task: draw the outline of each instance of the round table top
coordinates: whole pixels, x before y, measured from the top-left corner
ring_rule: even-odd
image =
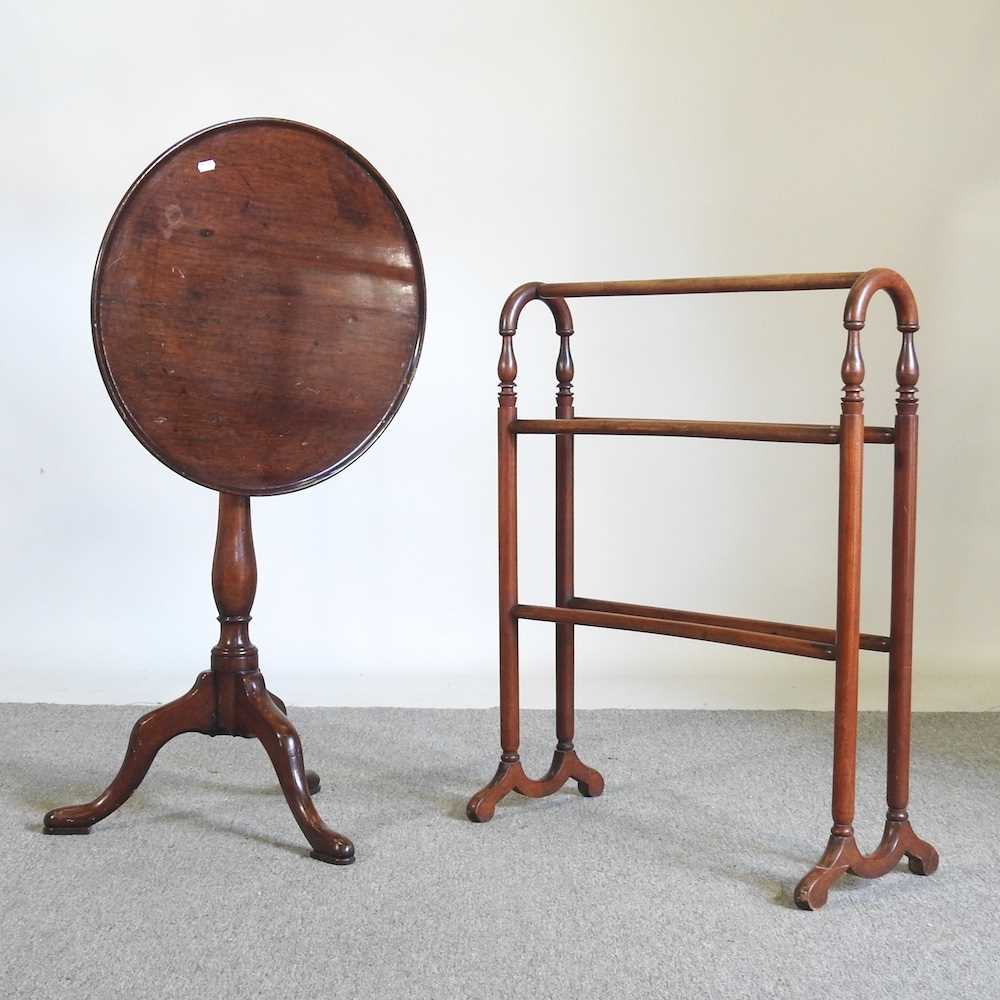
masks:
[[[406,215],[388,185],[359,154],[335,138],[310,126],[274,119],[253,119],[214,126],[183,140],[159,157],[129,189],[111,220],[98,256],[92,294],[93,336],[100,368],[113,402],[132,431],[151,452],[175,472],[212,489],[245,495],[268,495],[301,489],[331,476],[362,454],[387,426],[406,393],[418,361],[425,319],[425,287],[419,250]]]

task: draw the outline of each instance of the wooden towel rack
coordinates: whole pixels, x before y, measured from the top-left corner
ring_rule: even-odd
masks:
[[[915,299],[907,282],[894,270],[878,268],[863,272],[850,272],[521,285],[509,296],[500,317],[498,443],[501,760],[493,780],[468,801],[468,818],[483,823],[493,816],[496,804],[512,790],[531,797],[549,796],[571,778],[585,797],[599,796],[604,788],[604,777],[581,761],[574,748],[574,626],[583,625],[671,635],[836,661],[832,811],[833,825],[825,853],[798,885],[793,896],[800,909],[816,909],[825,904],[830,886],[847,872],[873,879],[893,869],[905,854],[912,872],[927,876],[938,867],[938,852],[914,833],[908,817],[917,449],[917,385],[919,370],[913,341],[919,324]],[[579,434],[669,436],[837,445],[840,449],[837,606],[835,628],[811,627],[577,597],[574,586],[574,436]],[[840,423],[821,425],[575,417],[569,298],[718,293],[804,291],[848,288],[843,323],[847,332]],[[523,434],[555,435],[556,589],[554,606],[519,604],[517,569],[517,437]],[[882,841],[871,855],[860,852],[854,832],[859,648],[889,655],[887,814]],[[893,500],[890,635],[860,633],[860,583],[863,445],[893,445],[895,458]],[[518,623],[522,618],[556,623],[556,747],[550,768],[542,779],[527,778],[519,757]],[[518,419],[514,338],[521,309],[535,299],[545,302],[553,317],[559,341],[555,419]],[[891,296],[902,341],[897,367],[897,413],[893,428],[864,426],[861,336],[871,298],[881,290]]]

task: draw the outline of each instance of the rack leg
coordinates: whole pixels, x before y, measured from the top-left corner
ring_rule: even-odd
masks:
[[[468,800],[466,813],[473,822],[485,822],[492,818],[497,803],[512,790],[529,797],[542,797],[553,793],[569,780],[576,780],[581,793],[589,797],[600,795],[605,784],[601,775],[581,762],[573,748],[573,660],[572,626],[566,627],[557,626],[556,653],[557,746],[549,769],[543,778],[536,780],[525,775],[519,756],[518,622],[514,610],[517,603],[517,524],[516,437],[509,428],[516,415],[516,407],[511,396],[507,405],[502,389],[498,418],[499,567],[501,760],[492,781]],[[572,588],[572,450],[567,461],[565,451],[557,454],[557,539],[557,579],[566,584],[565,571],[568,565],[570,595]],[[568,487],[570,495],[568,508],[562,504]],[[570,530],[566,547],[566,527]]]
[[[580,794],[586,797],[597,797],[603,792],[604,780],[600,773],[583,764],[577,756],[574,747],[575,646],[574,625],[557,623],[555,645],[556,669],[556,728],[557,744],[549,774],[575,778]],[[574,439],[572,435],[557,435],[555,442],[555,468],[556,606],[567,606],[574,593]],[[557,398],[556,418],[573,418],[573,397],[567,381],[560,381],[560,394]],[[569,356],[568,337],[564,337],[560,361]],[[568,368],[571,379],[572,365],[571,358],[562,373]]]
[[[887,795],[889,808],[881,842],[873,853],[864,855],[856,843],[854,832],[860,603],[861,520],[862,503],[863,407],[860,385],[864,370],[857,339],[859,330],[849,330],[848,356],[845,360],[845,393],[841,423],[840,502],[838,560],[837,655],[834,734],[833,825],[824,855],[796,887],[794,898],[798,908],[812,910],[824,906],[831,886],[847,872],[865,878],[878,878],[893,869],[905,854],[912,872],[930,875],[937,867],[937,852],[914,834],[907,817],[910,716],[910,676],[912,637],[913,555],[916,478],[916,426],[898,417],[893,515],[892,642],[890,662]]]
[[[556,584],[555,605],[565,607],[574,595],[574,438],[570,435],[557,435],[555,439],[555,491]],[[557,624],[555,628],[556,692],[556,723],[557,749],[566,751],[573,750],[574,730],[575,659],[574,630],[573,624]],[[573,406],[557,405],[556,418],[573,417]]]
[[[858,851],[855,843],[853,825],[855,802],[858,672],[860,640],[860,580],[863,442],[864,423],[859,401],[854,411],[847,402],[841,420],[839,496],[837,612],[837,652],[835,693],[832,815],[834,820],[827,848],[820,861],[799,884],[795,892],[796,905],[804,909],[816,909],[825,904],[830,885],[848,871]]]
[[[930,875],[938,868],[938,853],[931,845],[919,839],[910,826],[908,814],[911,725],[911,698],[916,506],[918,417],[914,390],[908,396],[902,392],[897,406],[892,541],[891,647],[889,659],[889,686],[887,764],[887,799],[886,836],[894,828],[900,828],[905,835],[908,867],[915,874]]]
[[[501,396],[498,423],[499,637],[500,703],[500,726],[501,758],[496,774],[490,783],[474,795],[467,804],[467,815],[473,822],[484,822],[492,818],[497,802],[514,788],[519,779],[524,777],[519,755],[519,690],[518,623],[513,611],[517,601],[517,471],[516,436],[510,431],[510,424],[516,417],[516,406],[512,397]]]
[[[516,407],[505,407],[500,409],[498,423],[499,597],[499,633],[501,744],[504,761],[513,762],[519,760],[519,677],[518,622],[514,614],[517,597],[518,572],[517,559],[517,438],[510,430],[510,424],[516,417]]]
[[[840,476],[837,623],[837,655],[835,691],[833,814],[835,836],[852,836],[855,805],[858,675],[860,643],[860,608],[863,452],[863,414],[851,413],[842,416],[841,427],[842,440]]]

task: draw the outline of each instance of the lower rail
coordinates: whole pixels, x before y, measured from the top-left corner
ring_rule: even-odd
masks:
[[[548,434],[605,435],[683,437],[837,445],[840,441],[839,425],[713,421],[692,421],[624,418],[596,418],[574,417],[550,419],[518,419],[511,422],[511,432],[518,434]],[[867,444],[891,444],[896,440],[893,427],[865,426],[864,439]]]
[[[557,607],[517,604],[514,609],[515,618],[585,626],[600,627],[667,635],[784,653],[829,661],[836,660],[835,630],[773,622],[582,598],[572,598],[566,607]],[[890,638],[866,633],[862,638],[862,648],[883,652],[889,651]]]
[[[761,633],[807,639],[830,645],[836,645],[835,629],[773,622],[748,618],[736,617],[625,603],[574,597],[569,602],[570,607],[584,610],[599,611],[678,621],[715,625]],[[889,636],[861,633],[861,649],[889,653],[892,641]]]

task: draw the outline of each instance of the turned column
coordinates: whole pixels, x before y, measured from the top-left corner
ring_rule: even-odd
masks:
[[[567,434],[555,436],[555,606],[567,608],[574,595],[574,436]],[[557,750],[573,751],[575,664],[574,629],[573,624],[557,624],[555,629],[556,695],[556,722]],[[574,366],[569,340],[574,330],[570,328],[559,328],[560,348],[556,365],[557,390],[555,414],[557,419],[568,419],[574,417],[574,397],[573,388]]]
[[[840,440],[838,557],[836,640],[837,653],[835,692],[833,792],[832,800],[833,836],[852,837],[855,805],[858,675],[860,636],[862,485],[864,439],[863,382],[865,371],[860,345],[861,323],[848,322],[847,326],[847,345],[842,367],[843,388]]]
[[[501,351],[498,367],[499,386],[498,427],[499,627],[500,705],[502,761],[515,762],[519,760],[519,689],[518,624],[514,610],[518,600],[517,536],[517,440],[510,427],[517,415],[516,377],[517,365],[513,347],[514,330],[503,330]]]
[[[897,392],[895,430],[890,631],[887,767],[887,788],[888,820],[907,820],[911,731],[911,693],[916,516],[918,408],[917,387],[919,368],[914,345],[916,324],[901,327],[902,343],[896,370],[898,387]]]
[[[211,668],[215,679],[217,725],[221,733],[238,734],[236,705],[237,693],[237,675],[253,672],[258,670],[258,651],[249,638],[250,613],[257,585],[257,569],[252,535],[249,497],[220,492],[217,533],[212,572],[212,589],[219,614],[220,638],[211,653]]]

